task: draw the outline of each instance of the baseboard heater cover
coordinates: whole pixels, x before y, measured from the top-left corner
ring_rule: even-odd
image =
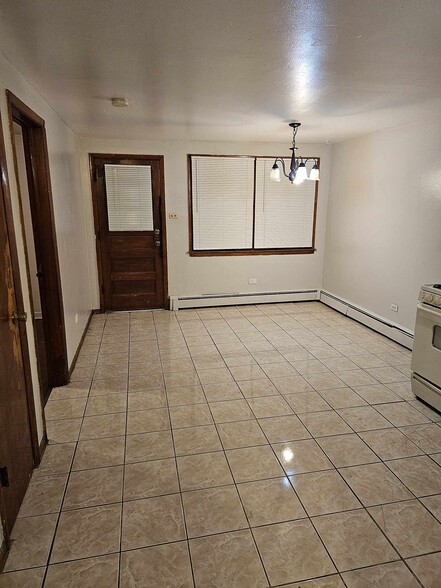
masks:
[[[315,301],[319,299],[320,289],[306,289],[292,291],[239,293],[207,294],[191,296],[170,296],[170,310],[176,310],[190,308],[194,308],[218,306],[229,306],[285,302]]]
[[[357,306],[331,293],[321,290],[319,298],[321,302],[343,314],[359,322],[394,341],[410,349],[413,349],[413,332],[397,324],[391,322],[386,319],[367,310]]]

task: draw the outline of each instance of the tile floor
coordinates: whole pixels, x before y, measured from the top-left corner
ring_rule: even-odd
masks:
[[[41,588],[225,587],[254,588],[269,586],[337,588],[441,586],[441,416],[414,398],[409,383],[411,352],[317,302],[191,310],[120,313],[94,316],[70,384],[53,392],[46,411],[49,443],[40,468],[35,472],[13,532],[13,542],[0,587]]]

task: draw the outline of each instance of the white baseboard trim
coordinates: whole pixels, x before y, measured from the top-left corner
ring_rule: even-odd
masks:
[[[321,290],[319,298],[322,303],[353,319],[396,342],[410,349],[413,349],[413,340],[414,336],[413,332],[398,324],[392,322],[387,319],[368,310],[358,306],[327,291]]]
[[[170,296],[170,310],[174,310],[218,306],[230,306],[256,304],[289,302],[312,301],[319,299],[320,289],[306,289],[293,291],[276,292],[217,294],[212,294],[193,296]]]

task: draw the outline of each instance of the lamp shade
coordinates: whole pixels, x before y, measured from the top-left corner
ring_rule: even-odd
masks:
[[[299,182],[300,183],[307,179],[308,178],[307,171],[305,163],[301,162],[298,167],[297,170],[296,174],[296,178]]]
[[[319,169],[317,165],[315,163],[310,172],[309,179],[309,180],[318,181],[320,180],[319,173]]]
[[[270,172],[270,180],[277,182],[280,182],[281,180],[280,170],[277,164],[275,162]]]

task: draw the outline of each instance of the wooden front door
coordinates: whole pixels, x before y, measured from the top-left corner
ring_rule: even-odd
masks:
[[[160,308],[166,306],[166,295],[165,278],[166,274],[163,172],[163,158],[159,156],[91,155],[92,188],[94,204],[95,225],[101,294],[101,310],[127,310]]]
[[[34,452],[29,409],[19,327],[25,319],[23,309],[18,303],[14,285],[7,217],[7,206],[4,189],[5,185],[0,182],[0,509],[3,526],[8,537],[16,518],[31,476],[34,464]]]

